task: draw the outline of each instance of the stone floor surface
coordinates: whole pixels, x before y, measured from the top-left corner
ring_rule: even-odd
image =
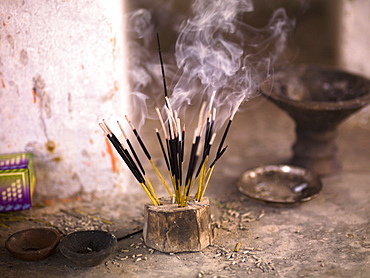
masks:
[[[146,247],[140,232],[119,242],[116,252],[103,263],[95,267],[81,267],[66,259],[59,251],[43,261],[25,262],[12,257],[4,246],[5,239],[13,233],[26,228],[53,225],[64,235],[77,230],[90,229],[101,229],[110,231],[120,237],[142,229],[144,203],[149,200],[139,191],[131,196],[124,195],[111,198],[100,198],[92,196],[79,196],[66,200],[46,201],[36,196],[36,202],[32,210],[15,213],[21,220],[2,223],[9,227],[0,227],[0,277],[174,277],[360,277],[369,277],[370,265],[370,147],[370,119],[361,111],[349,118],[340,126],[338,138],[339,156],[342,163],[342,171],[334,176],[322,178],[323,189],[316,198],[300,205],[287,207],[276,207],[258,203],[241,194],[236,187],[237,181],[246,170],[262,165],[287,163],[291,154],[290,148],[294,140],[294,124],[286,114],[269,102],[259,98],[244,107],[245,112],[237,113],[227,143],[230,147],[217,166],[207,193],[211,201],[212,225],[215,237],[212,245],[199,252],[165,254]]]

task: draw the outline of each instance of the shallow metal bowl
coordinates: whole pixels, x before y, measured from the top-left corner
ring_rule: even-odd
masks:
[[[5,245],[6,249],[15,257],[22,260],[29,261],[33,261],[42,260],[54,253],[57,247],[60,240],[60,234],[55,230],[47,228],[32,228],[30,229],[22,230],[12,235],[6,240]]]
[[[115,236],[111,233],[99,230],[93,230],[89,231],[80,231],[74,232],[70,234],[63,238],[60,244],[60,250],[62,254],[76,264],[81,266],[90,267],[95,266],[99,264],[109,257],[114,251],[117,244],[117,240]]]
[[[245,172],[237,184],[239,191],[251,198],[269,204],[284,204],[282,205],[296,204],[310,200],[318,195],[322,188],[322,184],[319,176],[311,171],[301,167],[285,165],[269,165],[256,168]]]

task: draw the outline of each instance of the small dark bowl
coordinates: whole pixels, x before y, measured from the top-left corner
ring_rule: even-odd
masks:
[[[248,171],[244,173],[238,183],[238,187],[239,191],[251,198],[266,204],[275,205],[293,205],[308,201],[314,198],[318,195],[322,188],[321,180],[318,175],[311,171],[302,167],[285,165],[269,165],[256,168]]]
[[[99,264],[109,257],[115,250],[117,244],[117,240],[115,236],[111,233],[99,230],[92,230],[90,231],[80,231],[72,233],[63,238],[60,244],[60,250],[63,255],[70,260],[76,264],[82,266],[86,267],[90,267],[95,266]]]
[[[28,261],[34,261],[41,260],[45,259],[55,252],[55,250],[60,240],[60,234],[55,230],[47,228],[32,228],[20,231],[12,235],[6,240],[5,245],[6,249],[15,257],[21,260]]]

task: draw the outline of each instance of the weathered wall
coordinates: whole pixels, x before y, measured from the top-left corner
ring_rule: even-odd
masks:
[[[79,192],[106,192],[125,191],[128,182],[125,168],[120,161],[115,161],[110,154],[103,134],[98,125],[102,118],[116,119],[112,105],[112,96],[121,97],[124,90],[123,40],[122,5],[121,0],[46,0],[40,1],[0,0],[0,118],[1,123],[0,152],[5,153],[28,151],[33,153],[37,172],[37,191],[43,195],[64,197]],[[116,109],[124,110],[127,103],[124,96],[119,104],[118,98],[114,100]]]
[[[370,77],[370,54],[369,50],[370,40],[370,33],[369,29],[370,21],[370,1],[366,0],[342,0],[341,24],[340,31],[341,29],[339,46],[340,52],[340,62],[345,68],[361,74]]]
[[[370,78],[370,54],[369,50],[370,42],[370,33],[369,29],[370,21],[370,1],[366,0],[342,0],[342,7],[340,17],[341,19],[339,28],[340,32],[339,37],[339,65],[343,68],[366,77]],[[354,120],[353,123],[368,128],[370,121],[370,106],[366,106]]]
[[[123,2],[127,2],[130,11],[140,8],[148,8],[153,16],[152,20],[161,34],[163,50],[170,49],[176,38],[175,27],[184,17],[189,6],[181,2],[165,1],[152,2],[145,0],[46,0],[40,1],[0,0],[0,118],[2,131],[0,135],[0,153],[27,151],[34,153],[38,180],[37,189],[40,194],[66,196],[80,192],[107,192],[126,191],[131,178],[122,162],[116,155],[111,156],[105,139],[97,124],[103,117],[112,122],[123,115],[127,104],[125,64],[124,46]],[[309,62],[335,64],[347,69],[370,77],[369,52],[370,36],[367,29],[370,19],[370,2],[366,0],[308,1],[302,6],[303,1],[267,1],[256,7],[256,18],[262,10],[274,9],[282,4],[286,5],[290,15],[296,14],[297,28],[292,43],[297,50],[292,51],[296,62]],[[370,107],[351,119],[356,124],[365,125],[370,122]],[[152,44],[152,51],[156,50],[156,44]]]

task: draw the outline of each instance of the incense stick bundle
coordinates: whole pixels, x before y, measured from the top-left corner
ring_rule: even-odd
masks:
[[[132,123],[128,116],[125,117],[133,132],[143,152],[151,164],[153,168],[174,202],[181,206],[186,206],[195,183],[198,182],[198,185],[195,196],[195,201],[201,201],[208,186],[211,177],[214,171],[215,165],[225,152],[228,146],[224,147],[224,144],[237,109],[243,101],[243,97],[234,109],[230,117],[223,134],[214,158],[209,165],[212,146],[215,140],[216,134],[214,131],[214,126],[216,118],[216,110],[212,105],[212,100],[206,112],[206,104],[203,103],[199,113],[198,123],[195,129],[192,143],[188,158],[187,168],[184,172],[185,134],[185,125],[181,129],[181,121],[176,111],[173,112],[169,98],[165,97],[166,103],[165,111],[167,116],[166,125],[159,108],[156,109],[165,139],[165,144],[163,143],[160,131],[156,129],[156,134],[167,170],[168,170],[174,191],[174,195],[158,168],[155,164],[145,144],[137,130]],[[117,123],[125,140],[125,144],[121,143],[108,126],[104,120],[99,125],[124,161],[136,179],[142,186],[154,205],[160,205],[160,202],[141,162],[132,144],[120,123]]]
[[[214,128],[216,117],[216,108],[212,106],[215,99],[216,91],[212,93],[208,106],[208,110],[206,112],[206,102],[202,103],[198,118],[198,123],[194,131],[194,135],[189,154],[187,168],[184,172],[185,136],[185,124],[181,129],[181,121],[176,110],[173,110],[168,96],[162,55],[160,46],[159,35],[157,34],[158,49],[163,81],[165,105],[164,110],[167,119],[165,123],[159,108],[155,107],[164,137],[165,143],[163,143],[160,131],[156,129],[156,136],[171,180],[175,195],[172,192],[153,160],[141,137],[136,129],[127,115],[125,117],[133,132],[142,150],[174,202],[181,206],[186,206],[191,194],[194,184],[198,179],[198,188],[195,196],[195,200],[200,202],[204,195],[217,162],[225,152],[227,148],[224,144],[234,117],[239,107],[244,100],[244,97],[241,98],[232,112],[223,134],[214,158],[209,165],[211,151],[216,135]],[[160,205],[158,198],[141,162],[134,148],[119,122],[117,122],[125,139],[128,149],[118,139],[109,128],[107,124],[103,121],[100,126],[110,141],[124,161],[136,179],[142,186],[154,205]],[[183,173],[187,173],[184,178]]]

